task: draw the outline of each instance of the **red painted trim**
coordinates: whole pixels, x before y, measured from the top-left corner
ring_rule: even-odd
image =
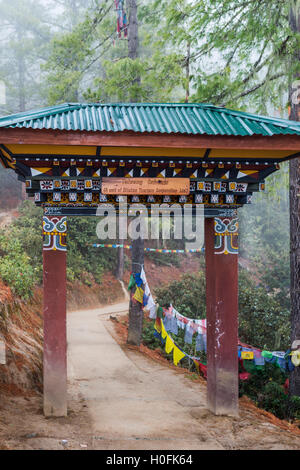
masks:
[[[98,132],[46,130],[15,128],[0,128],[0,143],[5,144],[31,144],[62,145],[111,146],[122,147],[122,146],[141,147],[186,148],[184,147],[197,148],[214,148],[249,149],[290,150],[294,153],[300,151],[300,136],[296,135],[252,136],[219,136],[180,134],[144,133],[136,133],[131,131],[115,132]]]
[[[44,403],[44,412],[46,416],[66,416],[67,412],[67,348],[66,325],[66,251],[43,250],[44,274],[43,278],[44,296]]]

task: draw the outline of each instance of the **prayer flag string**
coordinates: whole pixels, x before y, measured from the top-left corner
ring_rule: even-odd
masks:
[[[178,333],[178,328],[185,330],[184,342],[192,345],[194,333],[198,333],[195,344],[195,350],[207,352],[207,328],[206,319],[194,319],[183,316],[170,304],[169,308],[163,308],[154,302],[148,283],[143,265],[140,273],[131,273],[128,289],[132,290],[136,288],[132,298],[141,303],[144,309],[149,311],[149,318],[155,319],[154,326],[154,335],[159,338],[164,345],[166,354],[173,354],[173,363],[177,366],[184,357],[193,361],[197,371],[206,377],[207,375],[207,365],[202,363],[199,357],[192,356],[183,351],[168,333],[169,331],[176,336]],[[300,365],[300,345],[294,350],[289,350],[285,352],[261,350],[245,344],[238,341],[237,352],[242,371],[239,375],[240,380],[248,380],[251,376],[249,369],[262,369],[266,362],[271,363],[278,367],[284,372],[291,372],[296,367]]]
[[[168,253],[175,253],[179,254],[190,253],[202,253],[204,252],[204,248],[198,249],[188,249],[184,250],[176,249],[173,250],[169,249],[164,249],[148,248],[144,248],[144,251],[147,252]],[[130,250],[132,249],[132,245],[118,244],[93,244],[92,247],[97,248],[122,248]]]
[[[201,364],[199,358],[187,354],[178,346],[168,334],[169,331],[176,336],[178,333],[178,328],[185,330],[184,342],[187,344],[193,344],[193,334],[198,333],[195,344],[195,350],[207,352],[207,328],[206,319],[197,319],[189,318],[181,314],[170,304],[169,308],[163,308],[155,303],[148,284],[143,265],[140,274],[131,274],[128,290],[136,288],[133,298],[141,303],[145,309],[149,311],[149,318],[156,320],[155,325],[156,335],[161,334],[163,340],[165,340],[167,353],[173,351],[173,362],[177,365],[184,356],[194,361],[199,361],[195,364],[198,371]],[[240,363],[244,372],[241,377],[244,381],[251,376],[247,372],[248,365],[253,368],[260,369],[268,362],[273,364],[285,372],[291,372],[296,367],[300,365],[300,347],[285,352],[277,351],[263,351],[257,348],[244,344],[239,341],[237,350]]]

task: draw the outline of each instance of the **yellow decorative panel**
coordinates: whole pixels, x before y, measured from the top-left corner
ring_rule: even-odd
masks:
[[[231,149],[212,149],[209,155],[209,159],[213,160],[216,159],[232,159],[236,160],[243,159],[263,159],[267,158],[274,159],[282,159],[288,156],[293,152],[285,150],[251,150],[243,149],[245,150]]]
[[[182,149],[178,148],[159,148],[125,147],[101,147],[101,156],[121,156],[144,157],[167,157],[165,156],[174,157],[196,157],[203,158],[205,153],[206,149],[198,149],[186,148]]]

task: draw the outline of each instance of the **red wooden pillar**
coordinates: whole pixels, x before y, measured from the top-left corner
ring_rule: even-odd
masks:
[[[67,222],[65,217],[43,216],[43,235],[44,239],[43,248],[43,253],[44,273],[43,277],[44,297],[44,359],[43,364],[44,386],[44,413],[46,417],[59,417],[67,415],[67,350],[66,327],[66,254],[67,256],[66,238]]]
[[[219,415],[238,416],[238,410],[238,277],[238,222],[237,218],[205,218],[206,284],[207,324],[207,401],[208,407],[214,414]]]

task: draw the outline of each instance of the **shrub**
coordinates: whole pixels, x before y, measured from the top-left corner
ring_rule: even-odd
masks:
[[[277,299],[267,292],[265,288],[256,286],[247,271],[241,270],[239,278],[239,336],[241,341],[263,349],[274,350],[288,350],[290,339],[290,313]]]
[[[269,294],[265,288],[256,286],[248,272],[242,269],[239,278],[239,336],[242,341],[262,349],[274,350],[278,348],[278,332],[280,336],[280,345],[283,351],[289,347],[289,333],[290,327],[288,310],[273,296]],[[240,381],[239,389],[240,397],[244,394],[248,396],[260,407],[272,413],[280,419],[288,418],[299,419],[300,415],[300,397],[289,398],[284,389],[284,384],[288,375],[272,364],[266,363],[264,367],[260,369],[251,366],[251,362],[244,361],[244,365],[251,374],[250,379],[246,381]],[[163,307],[167,307],[171,302],[181,314],[191,318],[205,318],[205,277],[202,271],[195,274],[183,274],[180,279],[155,290],[157,302]],[[164,347],[159,339],[154,337],[153,322],[144,322],[143,342],[153,349],[160,348],[163,356],[172,359],[164,351]],[[191,346],[184,343],[184,331],[179,329],[178,335],[173,339],[187,354],[200,356],[202,362],[207,363],[205,354],[195,353],[194,345],[195,337]],[[185,366],[189,365],[188,361],[183,360],[180,365]]]
[[[4,282],[6,282],[11,288],[14,293],[26,299],[28,299],[32,293],[32,289],[35,282],[35,274],[34,270],[30,264],[29,258],[23,250],[21,244],[18,240],[6,237],[3,231],[0,235],[0,253],[1,257],[0,270],[0,275]]]
[[[157,301],[162,307],[167,306],[171,303],[180,313],[190,318],[205,318],[206,314],[206,302],[205,279],[203,272],[198,272],[200,273],[184,274],[181,276],[180,280],[171,282],[171,283],[155,290],[155,294]]]

